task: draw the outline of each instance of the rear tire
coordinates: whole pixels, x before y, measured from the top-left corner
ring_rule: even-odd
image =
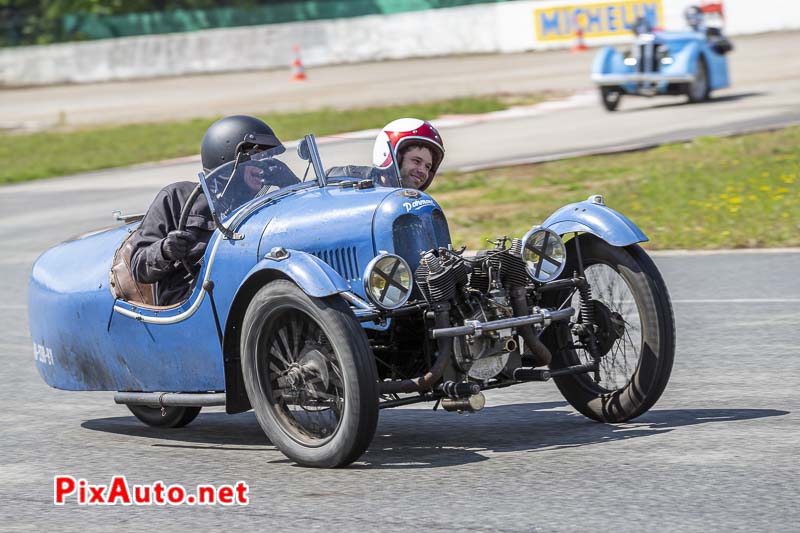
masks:
[[[555,377],[554,381],[566,400],[577,410],[589,418],[601,422],[622,422],[635,418],[650,409],[661,396],[669,379],[674,357],[675,338],[673,313],[666,286],[654,263],[637,244],[619,249],[589,234],[582,234],[580,240],[586,278],[592,284],[595,318],[602,351],[606,352],[600,360],[600,382],[596,381],[594,373]],[[584,349],[574,347],[575,339],[569,324],[559,323],[550,326],[542,337],[553,353],[552,370],[589,362],[593,359]],[[568,245],[568,263],[562,277],[571,277],[576,266],[574,240]],[[569,292],[559,294],[560,301],[569,300]],[[577,309],[580,305],[576,294],[571,305]]]
[[[152,407],[141,405],[126,405],[135,417],[147,425],[152,427],[171,428],[177,428],[186,426],[194,420],[200,413],[202,407],[189,407],[169,406],[164,408],[165,412],[163,417],[161,413],[161,408]]]
[[[291,282],[279,279],[261,288],[249,305],[243,321],[241,343],[242,367],[247,393],[261,427],[273,444],[292,460],[302,465],[316,467],[340,467],[351,463],[360,457],[371,443],[377,426],[379,397],[377,371],[374,358],[364,331],[347,304],[337,295],[325,298],[313,298]]]

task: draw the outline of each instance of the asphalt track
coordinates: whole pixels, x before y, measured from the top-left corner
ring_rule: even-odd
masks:
[[[63,392],[46,388],[35,372],[26,325],[25,284],[29,262],[10,246],[0,264],[0,283],[4,296],[0,309],[4,335],[0,346],[3,412],[0,520],[4,531],[27,530],[93,531],[158,529],[308,531],[449,531],[458,530],[499,531],[795,531],[800,515],[796,502],[798,477],[797,444],[800,440],[800,357],[795,338],[800,317],[800,253],[661,255],[656,258],[672,294],[678,333],[677,354],[671,382],[658,405],[634,422],[612,426],[594,423],[573,412],[552,384],[528,384],[487,394],[487,408],[481,413],[463,416],[419,407],[382,411],[377,435],[363,459],[345,471],[308,470],[290,464],[264,437],[252,413],[230,416],[214,408],[183,429],[162,432],[142,426],[106,393]],[[251,502],[248,507],[80,507],[71,499],[62,507],[53,506],[53,475],[69,474],[98,485],[121,473],[132,483],[198,484],[248,482]],[[44,228],[30,227],[30,247],[45,246]]]
[[[27,330],[26,285],[31,263],[41,251],[73,235],[111,223],[110,210],[139,211],[147,205],[161,183],[192,176],[198,164],[190,161],[162,167],[144,166],[0,188],[0,291],[0,328],[0,378],[4,380],[0,469],[0,522],[3,530],[216,529],[324,530],[420,530],[581,531],[599,529],[626,531],[794,531],[800,518],[797,502],[800,363],[796,334],[800,320],[800,255],[797,251],[705,254],[662,254],[655,257],[672,294],[679,335],[673,377],[661,401],[650,412],[631,423],[611,427],[590,422],[570,409],[552,384],[529,384],[489,394],[486,410],[466,417],[417,407],[385,411],[371,449],[352,469],[333,471],[306,470],[292,465],[266,441],[251,412],[231,417],[211,409],[186,429],[163,432],[144,427],[111,399],[111,393],[79,393],[50,390],[36,374]],[[734,70],[734,87],[712,103],[694,106],[676,105],[672,98],[623,102],[623,111],[611,116],[580,95],[559,109],[541,109],[524,118],[503,118],[483,123],[498,132],[517,129],[517,133],[481,144],[473,123],[445,129],[450,168],[541,156],[635,138],[683,134],[798,113],[798,58],[760,45],[788,45],[797,33],[742,39],[733,58],[751,58],[753,71]],[[67,474],[104,484],[121,473],[132,483],[250,483],[251,506],[239,508],[53,506],[53,475]],[[537,75],[554,80],[575,76],[564,55],[553,54],[552,68]],[[577,134],[587,128],[595,133],[591,144],[556,144],[557,128]],[[366,141],[333,140],[322,147],[357,152]],[[436,70],[460,62],[440,59]]]

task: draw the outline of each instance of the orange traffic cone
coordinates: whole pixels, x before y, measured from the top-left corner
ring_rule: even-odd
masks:
[[[294,59],[291,64],[292,74],[290,80],[293,81],[303,81],[307,79],[306,77],[305,70],[300,57],[300,50],[299,46],[295,46],[293,49],[295,55]]]
[[[584,41],[584,33],[582,29],[578,28],[575,33],[575,42],[571,50],[574,54],[575,53],[586,51],[589,49],[586,45]]]

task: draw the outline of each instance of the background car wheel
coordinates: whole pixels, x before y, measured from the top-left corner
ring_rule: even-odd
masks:
[[[365,332],[346,303],[339,297],[311,298],[293,283],[281,280],[269,283],[258,292],[249,305],[243,321],[241,347],[243,375],[248,395],[261,427],[269,438],[287,457],[305,466],[322,467],[337,467],[347,465],[359,458],[372,441],[378,420],[378,381],[375,363]]]
[[[140,405],[127,405],[128,409],[141,421],[149,426],[156,427],[179,428],[187,425],[195,419],[201,411],[201,407],[165,407],[165,416],[161,415],[161,408],[152,407]]]
[[[621,100],[623,94],[620,89],[612,87],[600,87],[600,93],[601,99],[606,110],[612,112],[616,110]]]
[[[592,287],[593,306],[601,357],[598,381],[594,373],[558,377],[553,379],[569,404],[586,416],[601,422],[624,422],[642,414],[652,407],[662,394],[669,379],[674,357],[675,336],[673,315],[667,289],[654,263],[637,244],[618,249],[588,234],[579,236],[586,277]],[[553,353],[552,370],[593,361],[587,350],[575,347],[577,340],[568,324],[560,323],[549,327],[542,338]],[[568,263],[564,276],[571,276],[576,267],[574,240],[569,242]],[[579,297],[574,293],[571,305],[580,310]],[[569,301],[570,294],[559,294],[560,301]]]
[[[704,59],[700,57],[697,62],[697,65],[695,71],[695,80],[687,85],[687,94],[689,102],[696,103],[708,100],[710,93],[710,86],[708,80],[708,70]]]

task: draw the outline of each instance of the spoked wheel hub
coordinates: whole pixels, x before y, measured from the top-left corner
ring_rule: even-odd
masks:
[[[275,414],[285,432],[295,440],[311,445],[319,445],[335,433],[340,423],[344,402],[344,389],[341,377],[340,363],[317,323],[304,313],[294,310],[287,310],[277,316],[272,324],[266,328],[262,338],[262,353],[266,354],[262,364],[270,370],[265,377],[264,388],[268,393],[275,408]]]
[[[298,362],[291,363],[288,368],[283,379],[285,385],[295,389],[307,388],[311,393],[315,390],[324,391],[329,386],[329,372],[325,355],[316,347],[307,347],[302,351]],[[322,384],[318,389],[314,387],[314,382]]]
[[[611,349],[616,341],[624,336],[625,332],[625,321],[620,313],[612,310],[599,300],[593,300],[594,308],[594,318],[596,327],[595,332],[595,338],[597,343],[598,355],[603,356],[607,354]]]

